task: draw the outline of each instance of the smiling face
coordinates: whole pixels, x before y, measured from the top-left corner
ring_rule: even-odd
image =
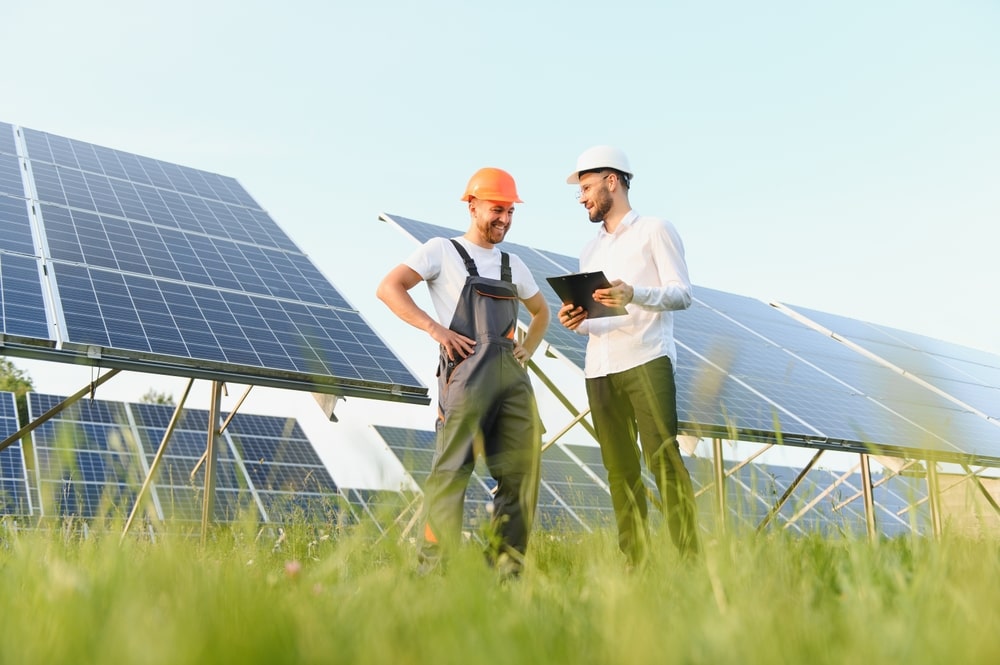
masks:
[[[609,173],[592,172],[584,174],[580,178],[579,202],[587,209],[590,221],[595,223],[603,222],[613,206],[613,200],[607,182],[609,177],[615,177],[615,174]]]
[[[511,225],[514,211],[514,204],[507,202],[479,200],[475,198],[469,201],[469,208],[472,222],[471,235],[470,239],[478,245],[489,248],[503,241]]]

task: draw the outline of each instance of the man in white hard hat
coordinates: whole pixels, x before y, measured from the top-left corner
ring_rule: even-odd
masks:
[[[640,565],[647,555],[648,529],[646,492],[641,477],[640,452],[656,481],[672,540],[685,558],[697,555],[699,547],[693,489],[678,448],[675,381],[676,347],[673,335],[673,311],[686,309],[691,303],[691,288],[682,241],[673,225],[664,219],[639,215],[631,209],[628,195],[633,174],[625,153],[616,147],[600,145],[582,152],[566,183],[579,185],[579,202],[586,208],[591,222],[600,224],[596,237],[583,248],[580,259],[580,272],[603,270],[613,286],[595,291],[594,300],[609,306],[625,306],[628,315],[588,319],[585,309],[566,304],[558,312],[559,321],[570,330],[589,335],[585,361],[586,388],[593,421],[609,480],[621,548],[631,565]]]

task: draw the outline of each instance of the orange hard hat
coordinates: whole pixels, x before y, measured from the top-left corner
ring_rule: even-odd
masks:
[[[513,177],[502,169],[487,167],[478,170],[470,179],[461,200],[468,201],[472,198],[484,200],[514,203],[523,203],[518,196],[515,183]]]

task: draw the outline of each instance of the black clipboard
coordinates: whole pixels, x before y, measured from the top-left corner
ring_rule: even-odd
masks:
[[[612,316],[625,315],[629,312],[623,307],[612,307],[601,304],[594,300],[592,295],[595,289],[607,288],[611,286],[603,271],[577,273],[545,278],[564,304],[572,304],[583,307],[588,312],[588,318],[598,318]]]

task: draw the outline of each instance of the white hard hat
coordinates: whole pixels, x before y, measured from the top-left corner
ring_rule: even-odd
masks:
[[[601,145],[590,148],[581,153],[577,160],[575,169],[566,180],[567,184],[576,184],[580,182],[579,176],[580,172],[604,168],[610,168],[625,173],[629,178],[633,177],[627,157],[622,150],[612,146]]]

